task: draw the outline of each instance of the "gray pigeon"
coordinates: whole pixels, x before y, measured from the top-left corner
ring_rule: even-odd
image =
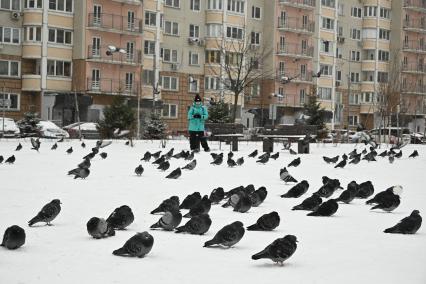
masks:
[[[85,160],[79,164],[78,163],[78,168],[85,168],[87,169],[91,167],[91,164],[90,159],[86,158],[87,159],[83,159]]]
[[[90,173],[90,170],[86,168],[79,168],[79,170],[77,172],[73,173],[75,175],[74,178],[75,179],[79,178],[84,179],[88,177]]]
[[[197,160],[195,159],[193,160],[182,168],[182,169],[191,170],[195,169],[195,168],[197,164]]]
[[[52,145],[51,150],[56,150],[58,146],[56,142]]]
[[[171,196],[171,197],[162,201],[162,202],[157,208],[150,212],[150,214],[165,213],[163,212],[172,211],[179,211],[179,198],[176,196]]]
[[[265,187],[262,186],[257,190],[251,193],[249,196],[251,200],[252,204],[253,207],[257,207],[261,204],[263,203],[263,202],[266,198],[268,193]]]
[[[198,235],[202,235],[208,231],[210,227],[212,222],[208,214],[202,214],[191,218],[185,225],[176,228],[175,234],[176,233],[183,233],[181,232],[188,233]]]
[[[50,222],[54,220],[57,217],[61,210],[61,206],[60,205],[61,203],[59,199],[54,199],[49,203],[43,206],[43,207],[39,213],[27,223],[29,224],[27,225],[31,226],[39,222],[45,222],[47,226],[48,225],[51,226]]]
[[[209,198],[212,203],[218,203],[224,199],[224,189],[221,187],[217,187],[219,188],[215,188],[211,193]]]
[[[150,228],[154,229],[159,228],[160,228],[167,231],[171,231],[175,229],[181,222],[182,218],[182,214],[178,211],[174,210],[176,211],[168,211],[159,219],[157,223],[153,224]]]
[[[320,205],[316,210],[312,212],[307,214],[307,216],[331,216],[337,212],[338,208],[338,204],[335,199],[330,199]]]
[[[293,235],[286,235],[285,237],[277,239],[260,252],[252,256],[252,260],[264,259],[262,258],[270,259],[274,262],[281,264],[286,260],[293,255],[297,248],[297,238]]]
[[[150,152],[148,150],[146,153],[145,151],[144,157],[140,160],[142,161],[149,162],[149,160],[150,160],[152,156]]]
[[[161,163],[160,164],[157,168],[158,169],[163,170],[161,171],[166,171],[170,166],[169,160],[168,162],[167,160]]]
[[[66,150],[66,152],[67,154],[71,154],[73,152],[73,148],[71,146],[70,148]]]
[[[182,173],[180,168],[178,167],[177,169],[173,170],[170,174],[166,176],[166,178],[171,179],[176,179],[180,177]]]
[[[92,217],[87,223],[87,230],[90,236],[91,236],[96,239],[106,238],[107,237],[116,235],[114,229],[110,227],[105,219],[96,217]]]
[[[297,152],[296,152],[290,148],[289,151],[291,155],[297,155]]]
[[[216,245],[227,247],[231,247],[238,243],[243,237],[245,233],[245,230],[243,226],[243,222],[237,221],[225,226],[217,232],[213,239],[209,240],[210,241],[205,242],[204,247],[208,247]]]
[[[124,205],[115,209],[106,220],[109,226],[114,229],[123,230],[128,226],[134,221],[134,215],[130,207],[126,205]]]
[[[305,180],[303,180],[297,184],[290,189],[284,194],[280,196],[283,198],[297,198],[301,196],[305,193],[306,193],[309,187],[309,183]]]
[[[294,177],[290,175],[286,168],[285,167],[282,169],[280,169],[280,178],[286,183],[293,182],[291,183],[296,183],[298,182]]]
[[[190,208],[189,212],[182,217],[188,218],[191,218],[198,215],[208,214],[211,208],[211,202],[207,195],[204,195],[202,199],[194,206]]]
[[[32,148],[30,149],[35,150],[38,152],[41,144],[40,140],[38,139],[39,138],[35,139],[31,137],[30,142],[31,140]]]
[[[359,185],[359,189],[356,195],[356,198],[360,198],[364,199],[370,197],[373,193],[374,195],[374,187],[370,180],[360,184]]]
[[[247,230],[252,231],[271,231],[278,227],[280,223],[280,217],[278,213],[274,211],[273,212],[266,214],[262,215],[256,222],[256,223],[248,227],[247,226]]]
[[[147,232],[141,232],[143,233],[138,233],[132,237],[126,242],[122,248],[113,251],[113,254],[119,256],[124,256],[137,257],[141,258],[150,252],[152,248],[154,243],[154,237]]]
[[[20,151],[22,149],[22,145],[23,144],[19,143],[15,150],[16,151]]]
[[[279,154],[281,153],[277,152],[269,157],[272,159],[277,160],[279,158]]]
[[[106,152],[102,152],[98,155],[100,155],[102,159],[106,159],[108,155]]]
[[[300,157],[297,158],[293,160],[293,161],[288,164],[288,167],[296,167],[300,165],[301,161]]]
[[[10,250],[13,250],[18,248],[25,244],[26,236],[24,229],[16,225],[7,228],[4,234],[2,243],[0,245]]]
[[[179,207],[179,209],[190,209],[200,202],[202,198],[200,193],[198,192],[194,192],[194,193],[187,195],[182,202]]]
[[[390,233],[409,234],[414,234],[418,231],[421,226],[422,222],[422,218],[420,215],[418,210],[414,210],[411,214],[411,215],[402,219],[399,223],[392,227],[385,230],[383,231],[386,233]]]
[[[136,175],[141,176],[144,171],[144,167],[143,169],[142,165],[140,165],[134,169],[136,170],[134,171]]]
[[[244,159],[245,158],[241,157],[237,159],[236,162],[238,166],[240,166],[244,164]]]
[[[302,203],[293,207],[292,210],[303,210],[312,211],[317,210],[317,209],[320,205],[322,202],[322,200],[320,196],[316,193],[315,193],[310,197],[309,197],[302,201]]]

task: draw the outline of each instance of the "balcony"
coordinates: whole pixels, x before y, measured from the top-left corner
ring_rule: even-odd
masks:
[[[420,12],[426,12],[426,2],[422,0],[404,0],[403,4],[403,8],[410,9]]]
[[[307,9],[311,10],[315,9],[315,0],[279,0],[279,3],[283,5],[294,7],[301,9]]]
[[[141,5],[143,1],[141,0],[111,0],[114,2],[122,3],[132,5]]]
[[[402,63],[401,68],[402,72],[408,73],[419,74],[426,74],[426,64],[411,64],[413,63],[406,64]]]
[[[285,76],[289,78],[293,78],[288,84],[296,83],[297,84],[302,84],[300,83],[307,84],[312,84],[313,82],[312,71],[308,71],[303,74],[300,73],[300,70],[294,70],[296,69],[292,70],[286,70],[282,72],[278,71],[276,75],[277,80],[280,81],[283,76]]]
[[[273,103],[277,105],[277,108],[289,108],[287,107],[294,108],[303,108],[304,106],[305,101],[303,99],[302,101],[300,97],[298,94],[294,94],[288,93],[283,95],[285,96],[282,98],[274,98]],[[306,100],[308,99],[307,97]]]
[[[312,46],[308,46],[304,47],[300,44],[277,44],[277,55],[282,56],[286,56],[298,58],[311,59],[313,56],[313,50],[314,50]]]
[[[41,89],[41,75],[32,74],[28,74],[26,75],[22,75],[22,90],[25,91],[40,91]]]
[[[94,80],[91,78],[87,78],[87,90],[89,93],[98,94],[117,95],[138,96],[139,86],[138,82],[133,81],[131,82],[126,82],[125,80],[109,79],[99,78],[101,79]]]
[[[106,55],[107,46],[103,46],[97,47],[89,44],[87,52],[87,58],[93,61],[101,62],[106,63],[117,64],[136,65],[141,63],[142,56],[141,55],[141,50],[134,50],[131,52],[125,54],[118,52],[116,52],[111,55]]]
[[[408,31],[415,32],[426,33],[426,21],[419,20],[415,19],[417,20],[405,20],[403,23],[403,29]]]
[[[420,41],[404,41],[403,44],[403,51],[413,52],[418,53],[426,53],[426,44]]]
[[[122,33],[122,32],[130,34],[138,34],[142,33],[142,20],[134,18],[133,19],[119,15],[109,14],[105,14],[103,13],[99,14],[89,13],[88,24],[89,27],[105,31]]]
[[[301,18],[284,18],[278,17],[278,29],[280,30],[298,33],[303,34],[310,34],[314,33],[315,29],[315,24],[313,21],[303,22]]]
[[[426,95],[426,85],[418,85],[414,84],[412,85],[402,85],[401,90],[402,93],[407,94],[424,95]]]

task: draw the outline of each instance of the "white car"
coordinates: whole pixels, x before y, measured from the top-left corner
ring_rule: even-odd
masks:
[[[64,130],[59,127],[54,123],[50,121],[40,121],[37,125],[38,130],[41,137],[48,138],[56,138],[54,139],[61,138],[69,138],[69,134]]]
[[[20,130],[14,120],[10,118],[0,118],[0,136],[5,137],[18,137],[20,134]],[[4,124],[4,129],[3,127]]]

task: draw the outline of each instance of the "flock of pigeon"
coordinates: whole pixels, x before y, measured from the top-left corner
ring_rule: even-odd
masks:
[[[209,214],[211,207],[220,204],[224,208],[232,207],[234,212],[247,213],[251,208],[260,206],[269,194],[264,185],[257,188],[252,184],[236,187],[226,191],[221,187],[213,189],[209,195],[203,195],[199,192],[190,193],[180,202],[179,196],[172,196],[164,200],[152,210],[150,214],[161,214],[160,219],[149,228],[153,230],[161,230],[200,235],[206,234],[213,222]],[[389,212],[395,210],[401,203],[402,186],[396,185],[374,195],[375,190],[371,180],[360,183],[352,180],[337,198],[331,198],[337,191],[343,189],[339,180],[323,176],[321,187],[291,210],[304,210],[309,212],[306,216],[332,216],[337,212],[340,204],[347,204],[356,199],[367,199],[366,204],[372,205],[371,209],[378,209]],[[245,227],[241,221],[232,222],[218,231],[212,239],[205,242],[204,247],[218,246],[227,247],[235,246],[244,236],[246,231],[272,231],[280,225],[280,216],[275,210],[259,217],[255,224]],[[87,233],[96,239],[114,236],[117,230],[125,230],[135,219],[132,209],[126,204],[115,209],[108,218],[92,217],[87,223]],[[182,170],[193,171],[197,165],[194,152],[183,150],[176,154],[173,148],[163,154],[161,150],[154,153],[147,151],[141,161],[155,165],[159,170],[165,172],[170,168],[172,159],[182,159],[189,162],[183,168],[179,167],[169,173],[165,178],[176,179],[182,175]],[[292,234],[277,239],[262,250],[251,257],[255,260],[265,258],[281,264],[295,253],[297,246],[297,238]],[[378,155],[376,151],[377,145],[370,147],[369,152],[365,149],[359,154],[356,149],[347,154],[343,154],[339,163],[340,156],[322,158],[328,164],[336,164],[335,168],[344,168],[349,160],[349,164],[358,164],[361,160],[374,161],[376,156],[389,157],[389,161],[402,156],[402,150],[397,146]],[[134,235],[120,248],[113,251],[113,255],[142,257],[150,252],[154,243],[154,237],[147,231]],[[300,198],[309,190],[308,180],[297,181],[289,172],[287,168],[298,167],[301,163],[301,158],[297,157],[279,172],[279,178],[286,183],[297,183],[280,197],[284,198]],[[69,171],[68,175],[83,179],[90,175],[91,160],[98,154],[103,159],[107,159],[107,153],[99,150],[112,143],[104,141],[97,141],[96,145],[77,167]],[[392,227],[384,230],[385,233],[415,234],[421,226],[422,220],[418,210],[413,210],[411,214]],[[40,222],[50,226],[52,221],[58,216],[61,210],[61,203],[59,199],[54,199],[43,207],[38,214],[27,223],[30,227]],[[24,228],[14,225],[6,229],[1,245],[9,249],[16,249],[24,245],[26,237]],[[264,153],[260,156],[257,149],[248,155],[248,159],[255,159],[258,164],[265,164],[271,159],[278,160],[280,153]],[[227,167],[243,166],[244,156],[234,160],[234,153],[230,151],[227,155]],[[224,152],[218,153],[210,153],[212,160],[211,165],[220,166],[224,160]],[[32,150],[39,151],[41,144],[40,140],[31,138]],[[138,176],[143,175],[144,167],[140,163],[133,172]],[[13,155],[4,162],[11,164],[15,163],[15,156]],[[66,150],[66,154],[73,154],[72,147]],[[415,150],[410,156],[414,158],[419,154]],[[20,142],[15,151],[19,151],[23,148]],[[55,143],[50,150],[56,150],[59,144]],[[292,155],[296,154],[291,148],[287,148]],[[183,218],[188,218],[187,222],[181,225]],[[86,148],[86,143],[82,142],[81,147]],[[187,210],[186,214],[182,214],[181,210]],[[0,164],[4,158],[0,156]]]

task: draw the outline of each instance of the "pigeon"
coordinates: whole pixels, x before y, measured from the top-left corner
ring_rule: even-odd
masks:
[[[13,155],[9,157],[5,160],[6,165],[7,164],[14,164],[14,163],[16,160],[15,156]]]
[[[99,153],[99,148],[97,147],[95,147],[91,149],[92,153],[96,154],[95,155]]]
[[[300,157],[299,157],[295,159],[287,165],[289,166],[287,167],[292,167],[292,166],[296,167],[300,165],[301,161]]]
[[[218,156],[214,161],[209,164],[217,165],[221,165],[223,161],[223,156]]]
[[[210,241],[205,242],[204,247],[208,247],[216,245],[221,246],[228,247],[228,248],[233,246],[239,242],[243,237],[245,233],[245,231],[243,223],[239,221],[237,221],[225,226],[217,232],[213,238],[214,239],[208,240]]]
[[[414,150],[412,154],[409,155],[409,158],[414,158],[418,156],[419,156],[418,151],[416,150]]]
[[[83,148],[87,147],[86,146],[86,145],[83,141],[81,144],[82,149]]]
[[[376,194],[373,198],[366,201],[366,204],[379,204],[385,202],[388,198],[387,199],[388,196],[399,195],[401,194],[403,189],[402,186],[397,185],[386,189],[385,191],[380,192]]]
[[[87,230],[90,236],[91,236],[96,239],[106,238],[107,237],[113,236],[116,234],[115,233],[114,229],[110,227],[105,219],[96,217],[92,217],[87,223]]]
[[[278,227],[280,223],[280,217],[278,213],[274,211],[273,212],[266,214],[262,215],[256,222],[256,223],[252,225],[247,227],[248,232],[249,231],[271,231]]]
[[[372,152],[368,153],[368,154],[364,156],[363,160],[367,160],[368,162],[375,161],[376,161],[373,152]]]
[[[346,159],[344,159],[340,161],[334,168],[343,168],[345,167],[347,162]]]
[[[93,159],[95,157],[96,153],[92,152],[90,152],[90,153],[83,157],[83,159]]]
[[[13,250],[18,248],[24,245],[25,243],[26,237],[25,230],[17,225],[13,225],[13,226],[7,228],[4,234],[2,242],[0,245],[10,250]]]
[[[363,155],[364,153],[364,156],[367,152],[368,151],[364,148],[362,152]]]
[[[198,215],[193,217],[184,225],[176,228],[175,234],[176,233],[183,233],[181,232],[188,233],[198,235],[202,235],[208,231],[210,227],[212,222],[208,214],[201,214],[203,215]]]
[[[223,156],[223,153],[218,154],[214,153],[210,153],[211,156],[213,160],[215,160],[220,156],[224,157]]]
[[[137,176],[141,176],[144,171],[144,167],[143,169],[142,165],[138,165],[140,166],[136,167],[134,171]]]
[[[165,155],[167,159],[169,159],[173,156],[174,150],[174,148],[171,148]]]
[[[401,158],[402,156],[402,150],[401,150],[393,156],[397,157],[395,158]]]
[[[296,152],[290,148],[289,151],[291,155],[297,155],[297,152]]]
[[[394,162],[395,156],[394,155],[389,155],[388,160],[390,161],[388,162],[392,164]]]
[[[145,153],[142,159],[140,160],[142,161],[149,162],[152,156],[150,152],[149,151],[145,152]]]
[[[40,140],[38,138],[36,139],[32,138],[30,139],[32,146],[33,147],[30,149],[35,150],[38,152],[41,144]]]
[[[334,164],[338,161],[339,157],[339,155],[336,156],[332,158],[328,158],[330,157],[323,156],[323,160],[327,163],[330,164],[330,163]]]
[[[225,197],[228,198],[234,194],[241,192],[239,191],[243,191],[245,190],[244,186],[240,186],[236,187],[227,192],[225,192]]]
[[[255,150],[251,153],[247,156],[253,158],[256,157],[258,154],[258,150],[257,149]]]
[[[258,207],[266,198],[268,193],[265,187],[260,187],[260,188],[249,195],[253,207]]]
[[[170,211],[168,211],[154,224],[149,228],[153,229],[160,228],[167,231],[171,231],[175,229],[181,222],[182,218],[182,214],[178,211],[174,210]]]
[[[298,181],[289,174],[286,168],[284,168],[280,170],[280,177],[285,183],[294,182],[292,183],[297,183]]]
[[[356,156],[357,157],[355,157],[351,160],[350,160],[349,164],[358,164],[359,163],[361,159],[360,158]],[[373,159],[375,162],[374,158]]]
[[[182,158],[184,157],[186,152],[184,151],[186,150],[182,150],[182,151],[172,156],[173,158],[178,159]]]
[[[15,151],[20,151],[22,149],[22,145],[23,144],[19,143],[16,148]]]
[[[180,168],[178,167],[177,169],[173,170],[170,174],[166,176],[166,178],[171,179],[176,179],[180,177],[182,173]]]
[[[197,164],[197,160],[195,159],[193,160],[182,168],[184,170],[191,170],[195,169],[195,168]]]
[[[336,212],[338,209],[338,204],[335,199],[329,199],[320,205],[316,210],[312,212],[307,214],[307,216],[331,216],[336,213]]]
[[[176,196],[171,196],[171,197],[162,201],[162,202],[157,208],[150,212],[150,214],[163,213],[168,211],[172,212],[175,211],[179,211],[179,198]]]
[[[302,201],[302,203],[293,207],[292,210],[300,210],[315,211],[319,207],[322,202],[322,200],[320,196],[318,194],[314,193],[311,197],[309,197]]]
[[[158,151],[154,153],[153,152],[152,156],[154,159],[158,159],[160,157],[161,153],[161,151]]]
[[[60,205],[61,203],[59,199],[54,199],[49,203],[43,206],[43,207],[39,213],[27,223],[29,224],[27,225],[31,226],[35,224],[41,222],[45,222],[47,226],[48,225],[50,226],[52,221],[57,217],[61,210],[61,206]]]
[[[123,247],[113,251],[113,254],[119,256],[124,256],[137,257],[141,258],[150,252],[152,248],[154,243],[154,237],[147,232],[141,232],[143,233],[138,233],[132,237],[128,240],[126,242]]]
[[[134,221],[134,215],[130,207],[126,205],[124,205],[115,209],[110,215],[107,219],[106,221],[111,228],[119,230],[123,230],[128,226]]]
[[[279,157],[279,152],[277,152],[269,157],[272,159],[277,160]]]
[[[285,237],[277,239],[260,252],[252,256],[252,260],[264,259],[262,258],[270,259],[274,262],[279,263],[282,265],[284,261],[285,261],[293,255],[297,248],[297,238],[293,235],[286,235]]]
[[[379,154],[380,157],[384,157],[388,155],[388,151],[386,150]]]
[[[77,171],[73,173],[74,175],[74,179],[75,179],[79,178],[84,179],[89,176],[90,172],[91,171],[87,168],[78,168],[78,171]]]
[[[338,198],[335,200],[338,202],[343,202],[347,204],[348,204],[355,198],[357,193],[359,189],[359,185],[354,181],[353,181],[349,183],[346,190],[342,192]]]
[[[420,215],[418,210],[413,210],[410,216],[403,218],[399,223],[392,227],[384,230],[385,233],[390,233],[409,234],[414,234],[418,231],[421,226],[422,222],[422,218]]]
[[[243,213],[249,211],[252,206],[252,201],[250,197],[251,196],[249,196],[243,192],[238,193],[240,194],[235,194],[230,197],[230,201],[229,199],[231,206],[235,209],[232,211]]]
[[[154,161],[152,164],[158,164],[158,165],[164,162],[165,160],[166,162],[166,158],[164,155]]]
[[[185,198],[182,202],[179,207],[179,209],[190,209],[195,206],[198,202],[200,202],[202,198],[200,193],[199,192],[195,192],[191,194],[190,194],[187,196]]]
[[[323,183],[325,182],[316,193],[321,197],[329,198],[337,189],[342,188],[338,179],[328,179],[328,177],[325,181],[323,178]]]
[[[349,157],[345,154],[343,154],[342,157],[343,160],[347,160],[348,158]]]
[[[237,164],[232,158],[228,158],[227,163],[228,167],[232,167],[230,168],[237,166]]]
[[[303,180],[294,186],[284,194],[280,196],[283,198],[297,198],[301,196],[305,193],[306,193],[309,187],[309,183],[305,180]]]
[[[251,194],[255,192],[256,190],[253,184],[250,184],[248,185],[243,189],[246,194]]]
[[[78,163],[78,168],[86,168],[86,169],[90,168],[91,164],[90,159],[86,158],[87,159],[83,159],[85,160],[79,164]]]
[[[238,166],[240,166],[244,164],[244,159],[245,158],[241,157],[237,159],[236,162]]]
[[[3,162],[4,158],[1,154],[0,157],[0,164]]]
[[[128,146],[130,145],[130,140],[129,140],[125,142],[125,145]]]
[[[353,158],[353,156],[357,155],[357,149],[353,149],[348,155],[349,155],[349,158]]]
[[[194,155],[194,153],[196,152],[192,151],[189,155],[185,157],[185,160],[193,160],[194,158],[195,153]]]
[[[291,146],[291,143],[288,141],[284,141],[283,144],[283,148],[284,146],[283,150],[289,150]]]
[[[231,151],[230,151],[227,156],[229,160],[231,158],[232,159],[234,155],[235,154]]]
[[[385,196],[384,194],[380,201],[378,201],[376,205],[371,208],[371,210],[378,209],[382,209],[383,211],[390,212],[397,208],[400,204],[400,196],[396,194],[386,194]]]
[[[192,218],[192,217],[204,214],[208,214],[211,208],[211,202],[207,195],[204,195],[202,199],[194,206],[190,208],[189,212],[182,217],[188,218]]]
[[[360,184],[359,185],[358,191],[355,197],[358,198],[365,199],[369,197],[373,194],[374,194],[374,187],[371,181],[367,181]]]
[[[73,152],[73,148],[71,146],[70,148],[66,150],[66,152],[67,154],[71,154]]]
[[[270,157],[270,153],[268,152],[266,152],[264,153],[256,158],[261,159],[262,159],[267,156]]]
[[[224,199],[224,189],[221,187],[220,187],[213,189],[213,190],[210,195],[209,200],[210,198],[211,203],[218,203]]]
[[[100,155],[102,159],[106,159],[108,154],[106,152],[102,152],[98,155]]]
[[[270,156],[268,152],[264,154],[258,157],[260,158],[255,162],[257,163],[266,164],[269,160]]]
[[[163,162],[156,168],[161,170],[163,171],[166,171],[170,166],[169,160],[168,162],[167,160]]]

